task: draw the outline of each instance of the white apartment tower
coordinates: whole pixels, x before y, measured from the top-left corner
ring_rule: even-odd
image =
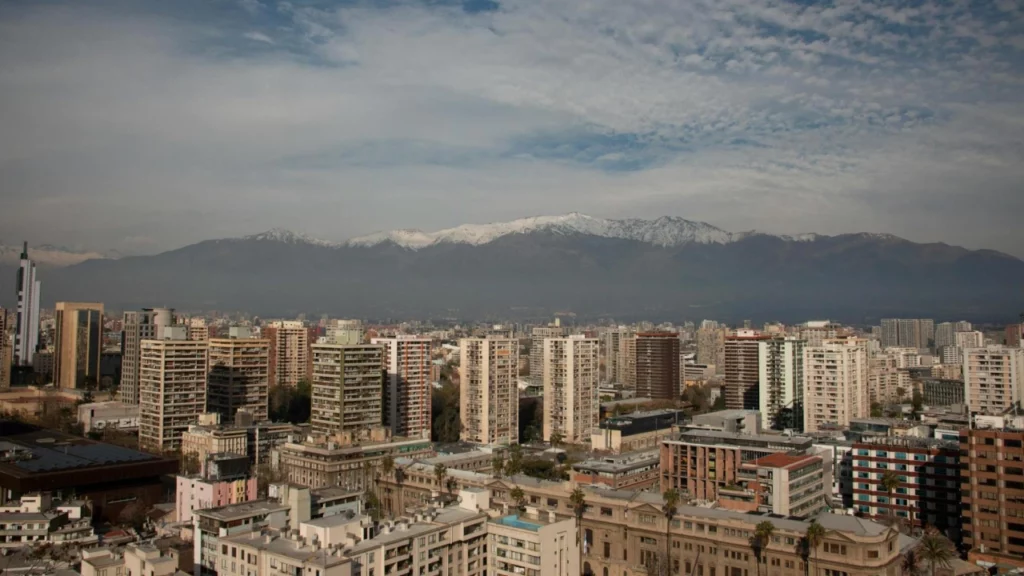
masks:
[[[347,431],[357,431],[382,427],[383,360],[384,350],[381,345],[358,345],[316,344],[311,347],[313,360],[311,421],[313,433],[327,435]]]
[[[431,430],[431,339],[411,336],[400,336],[395,338],[373,338],[371,344],[384,346],[383,366],[386,373],[384,387],[384,425],[390,428],[393,436],[429,438]]]
[[[553,433],[559,433],[565,442],[579,444],[589,440],[591,429],[597,427],[599,420],[599,341],[580,335],[575,335],[565,338],[546,338],[543,343],[543,393],[544,403],[543,426],[543,439],[549,442]]]
[[[190,426],[198,423],[199,415],[205,413],[208,369],[208,343],[201,341],[188,341],[185,326],[164,330],[164,340],[143,340],[140,344],[139,391],[139,439],[140,447],[151,451],[162,452],[180,449],[182,435]]]
[[[174,309],[164,308],[147,308],[140,311],[132,311],[123,313],[122,342],[122,376],[118,394],[119,401],[128,404],[139,404],[139,369],[141,354],[141,341],[149,339],[162,339],[164,328],[174,325],[175,321]]]
[[[40,283],[36,278],[36,269],[35,264],[28,256],[27,242],[25,242],[20,259],[20,267],[17,274],[17,311],[15,323],[14,355],[13,364],[25,366],[32,364],[33,355],[38,347],[39,331]]]
[[[970,412],[989,415],[1000,415],[1017,403],[1024,401],[1024,348],[991,345],[983,348],[967,348],[963,350],[963,360],[964,398]]]
[[[759,410],[769,426],[776,429],[794,428],[803,429],[804,379],[804,355],[806,344],[803,340],[792,338],[774,338],[758,342],[758,356]]]
[[[602,336],[603,342],[605,374],[607,381],[623,385],[630,380],[629,375],[629,339],[635,339],[635,331],[625,325],[607,330]]]
[[[565,329],[559,325],[533,327],[531,334],[531,343],[529,355],[529,360],[530,374],[529,379],[531,383],[536,386],[541,386],[543,383],[543,371],[544,367],[543,352],[543,348],[545,339],[563,337],[566,333]]]
[[[517,339],[487,337],[462,339],[460,343],[460,376],[461,380],[460,411],[463,428],[461,434],[462,440],[481,444],[507,444],[518,443],[518,390],[517,381],[518,343]]]
[[[209,352],[209,373],[207,399],[207,411],[221,414],[221,422],[233,422],[238,409],[244,408],[253,415],[254,421],[261,422],[269,419],[269,361],[270,347],[269,340],[251,338],[248,328],[230,328],[229,338],[213,338],[208,340]]]
[[[869,388],[869,364],[866,340],[854,338],[826,340],[821,346],[810,346],[805,349],[804,358],[805,389],[804,394],[804,432],[816,432],[827,424],[833,424],[844,428],[848,427],[851,419],[868,417],[870,413]]]

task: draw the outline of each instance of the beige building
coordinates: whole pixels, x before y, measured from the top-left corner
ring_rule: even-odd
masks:
[[[284,472],[287,481],[313,488],[339,486],[347,489],[363,491],[373,482],[378,469],[386,455],[397,456],[432,455],[434,450],[429,439],[395,439],[389,438],[384,427],[359,433],[345,433],[326,438],[314,438],[303,441],[288,441],[275,448],[272,459],[277,469]]]
[[[208,369],[208,342],[179,339],[143,340],[140,345],[140,412],[139,433],[140,447],[151,451],[162,452],[180,449],[182,435],[190,426],[198,422],[199,415],[205,412]],[[183,330],[170,331],[172,336],[184,337]]]
[[[248,329],[231,328],[232,337],[226,338],[213,338],[208,341],[210,370],[208,379],[207,398],[207,411],[219,413],[224,421],[231,421],[239,408],[246,408],[256,421],[268,420],[269,368],[270,344],[268,339],[250,339]]]
[[[592,430],[597,426],[599,418],[599,341],[578,335],[565,338],[546,338],[543,343],[543,392],[544,396],[543,439],[548,442],[556,431],[564,442],[578,444],[588,441]]]
[[[431,339],[408,336],[401,336],[394,338],[373,338],[372,344],[384,346],[383,364],[386,374],[384,389],[384,425],[388,426],[394,436],[421,437],[429,438],[431,431],[431,394],[433,389],[431,383]]]
[[[460,376],[461,380],[460,411],[463,428],[460,437],[465,441],[487,444],[507,444],[518,443],[518,397],[517,374],[518,343],[517,339],[485,337],[460,340]]]
[[[576,576],[580,574],[580,544],[577,540],[576,521],[575,517],[560,517],[555,513],[536,507],[527,507],[521,512],[500,516],[490,520],[487,530],[491,535],[488,563],[496,574],[506,573],[527,576]]]
[[[190,318],[187,325],[188,333],[188,339],[195,341],[206,341],[210,339],[210,330],[204,318]]]
[[[116,552],[108,548],[95,548],[82,551],[81,576],[132,576],[136,575],[145,576],[173,576],[178,569],[179,561],[177,557],[172,554],[165,555],[155,546],[151,544],[132,544],[128,545],[122,552]]]
[[[529,357],[530,374],[529,379],[532,384],[540,387],[543,383],[544,359],[544,354],[543,349],[545,340],[549,338],[559,338],[566,335],[566,328],[557,324],[553,324],[548,326],[537,326],[532,329],[531,334]],[[500,335],[495,333],[491,333],[491,338],[504,337],[512,337]]]
[[[968,348],[963,351],[963,363],[964,397],[970,412],[991,415],[1001,415],[1016,402],[1024,402],[1024,348],[1007,347],[998,345],[991,345],[983,348]]]
[[[304,381],[309,381],[312,370],[312,364],[311,341],[309,331],[301,321],[275,321],[262,328],[261,336],[270,341],[270,385],[294,387]]]
[[[100,373],[100,356],[102,348],[103,330],[103,303],[85,303],[57,302],[55,316],[54,384],[59,388],[98,388]]]
[[[198,462],[203,462],[212,454],[228,453],[248,456],[252,465],[257,467],[270,463],[272,450],[300,432],[299,427],[288,423],[256,422],[251,423],[221,424],[220,415],[215,413],[208,413],[200,416],[198,424],[190,426],[182,435],[181,452],[185,454],[196,454]]]
[[[11,368],[13,361],[13,334],[11,334],[8,310],[0,306],[0,389],[5,389],[10,387]]]
[[[869,365],[866,340],[855,338],[825,340],[821,346],[808,346],[805,350],[804,368],[805,380],[804,403],[804,432],[816,432],[828,424],[847,428],[851,419],[870,416],[869,381]]]
[[[382,423],[383,360],[384,348],[378,345],[353,345],[317,344],[312,347],[313,360],[311,421],[313,433],[327,435],[345,431],[356,431],[379,427]]]
[[[602,343],[604,371],[606,381],[620,384],[624,384],[628,379],[627,374],[628,370],[627,347],[626,341],[635,336],[635,331],[625,325],[609,329],[602,334]]]
[[[118,391],[119,400],[126,404],[139,404],[139,366],[141,355],[141,341],[148,339],[162,339],[164,328],[174,325],[175,321],[174,309],[164,308],[152,308],[139,311],[131,311],[123,313],[122,324],[122,372],[121,381]]]

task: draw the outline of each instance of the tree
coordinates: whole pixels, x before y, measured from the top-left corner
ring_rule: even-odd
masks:
[[[522,447],[518,444],[513,444],[510,449],[509,454],[509,458],[505,465],[505,471],[509,478],[523,472],[523,456]]]
[[[870,413],[872,418],[879,418],[884,416],[882,404],[876,402],[871,403]]]
[[[923,408],[923,397],[921,391],[915,388],[912,393],[912,412],[915,416],[920,413]]]
[[[826,529],[815,520],[812,520],[805,532],[804,541],[808,554],[810,560],[816,561],[816,553],[817,549],[823,542],[827,532]],[[811,576],[817,576],[813,571]]]
[[[187,476],[197,474],[199,473],[201,468],[198,456],[198,454],[191,452],[184,452],[180,454],[179,467],[180,474]]]
[[[918,552],[917,547],[907,552],[904,556],[902,562],[902,572],[904,576],[921,576],[922,571],[920,554]]]
[[[758,575],[760,572],[760,566],[763,561],[763,552],[770,543],[775,530],[775,525],[770,521],[766,520],[757,524],[755,528],[753,537],[751,539],[753,550],[758,564],[757,567]]]
[[[445,480],[447,476],[447,467],[442,463],[437,463],[434,468],[434,473],[438,488],[438,498],[440,501],[445,484]]]
[[[570,495],[570,501],[573,512],[576,519],[577,539],[577,543],[579,548],[579,565],[582,573],[583,561],[583,553],[584,545],[583,536],[582,519],[587,507],[586,500],[586,495],[582,488],[577,486]]]
[[[366,504],[366,508],[369,514],[374,521],[379,521],[382,516],[382,509],[381,502],[377,495],[371,489],[367,488],[365,492],[364,497]]]
[[[889,519],[891,524],[896,523],[895,510],[895,504],[893,500],[893,495],[896,489],[901,485],[901,481],[899,475],[894,471],[889,470],[884,472],[880,480],[880,486],[885,489],[888,495],[889,513]]]
[[[554,447],[558,447],[562,443],[564,439],[563,435],[560,432],[556,431],[551,433],[550,438],[550,444]]]
[[[281,482],[286,481],[286,476],[283,470],[273,467],[269,462],[265,462],[257,468],[257,486],[258,494],[264,497],[268,494],[270,485]]]
[[[309,422],[311,411],[311,382],[302,379],[295,387],[284,385],[275,385],[269,391],[270,416],[274,421],[298,424]]]
[[[901,387],[897,387],[896,390],[897,398],[897,402],[902,402],[903,399],[906,393],[905,388]]]
[[[525,509],[526,501],[525,494],[521,487],[517,486],[510,491],[510,496],[512,500],[515,504],[517,508],[521,511]]]
[[[954,549],[952,543],[942,534],[932,529],[922,538],[917,548],[917,554],[920,556],[921,560],[929,563],[931,576],[935,576],[937,566],[941,566],[945,568],[950,568],[954,555]]]
[[[124,507],[118,515],[118,519],[121,524],[129,526],[137,531],[141,531],[144,528],[147,518],[146,514],[149,508],[142,501],[135,500]]]
[[[457,480],[453,477],[449,476],[446,481],[446,488],[448,493],[449,501],[454,503],[455,499],[454,491],[458,488],[458,484]]]
[[[498,454],[493,457],[492,462],[492,473],[494,477],[500,479],[505,469],[505,460],[502,454]]]
[[[670,545],[671,537],[670,532],[671,524],[678,510],[678,505],[681,497],[675,488],[671,488],[663,493],[663,512],[666,520],[665,549],[665,571],[667,575],[671,570],[671,558]]]

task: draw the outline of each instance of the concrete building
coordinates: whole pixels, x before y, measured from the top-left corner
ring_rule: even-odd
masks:
[[[677,399],[680,394],[679,386],[681,382],[679,357],[680,341],[677,333],[659,332],[642,332],[637,334],[635,341],[636,351],[636,384],[635,388],[637,396],[655,399]]]
[[[261,336],[270,341],[270,386],[280,386],[295,387],[301,382],[310,380],[312,372],[312,365],[311,340],[308,328],[301,321],[272,321],[262,328]]]
[[[199,415],[205,413],[208,369],[208,342],[185,340],[184,330],[165,330],[165,340],[143,340],[140,345],[140,418],[139,433],[140,447],[153,451],[161,452],[180,449],[182,435],[190,426],[198,422]]]
[[[60,388],[98,388],[100,377],[100,360],[103,338],[103,305],[99,303],[83,303],[57,302],[55,311],[54,362],[54,384]]]
[[[382,422],[384,375],[383,367],[384,347],[379,345],[356,345],[314,344],[312,348],[313,359],[311,424],[313,433],[327,435],[344,431],[356,431],[380,427]]]
[[[981,348],[985,346],[985,338],[984,333],[977,331],[963,331],[955,333],[956,346],[962,350],[969,348]]]
[[[192,524],[194,511],[253,501],[257,499],[257,478],[249,474],[248,460],[245,456],[227,455],[209,457],[204,463],[204,469],[200,474],[188,475],[179,474],[176,478],[175,503],[175,521]],[[216,466],[217,459],[233,460],[234,466]]]
[[[396,456],[433,455],[433,448],[429,439],[391,438],[384,432],[388,429],[380,428],[368,432],[364,430],[362,434],[348,433],[327,438],[292,439],[275,448],[273,460],[277,469],[285,472],[287,481],[314,488],[337,486],[356,491],[364,491],[374,480],[374,473],[387,455]]]
[[[641,490],[656,489],[660,484],[660,450],[656,448],[651,450],[592,458],[573,464],[572,481],[582,485],[597,485],[624,490]]]
[[[803,340],[787,338],[773,338],[758,341],[758,375],[757,379],[760,390],[758,396],[759,403],[757,407],[765,419],[768,426],[778,430],[786,429],[803,430],[804,378],[804,351],[806,344]]]
[[[11,371],[14,359],[13,351],[14,345],[14,339],[10,329],[9,312],[4,308],[0,306],[0,390],[6,389],[10,387],[11,379]]]
[[[936,325],[935,330],[935,337],[934,344],[936,349],[940,349],[948,346],[957,346],[956,333],[973,331],[971,323],[964,321],[959,322],[947,322]]]
[[[629,348],[627,341],[635,338],[635,332],[630,328],[623,325],[610,329],[602,334],[602,348],[604,355],[604,368],[607,381],[623,385],[631,381],[629,374]]]
[[[980,427],[962,430],[959,438],[961,471],[960,497],[963,520],[963,543],[968,549],[968,561],[981,561],[1024,568],[1024,496],[1024,429],[1019,422],[1006,422],[996,427]]]
[[[546,338],[543,343],[543,387],[544,391],[543,440],[550,441],[553,433],[558,433],[565,443],[581,444],[588,440],[592,429],[597,426],[599,418],[598,386],[599,382],[599,341],[580,335],[574,335],[566,338]]]
[[[122,403],[139,405],[139,365],[141,358],[141,341],[148,339],[163,339],[163,329],[175,324],[175,314],[173,309],[165,308],[147,308],[140,311],[131,311],[123,313],[122,322],[122,367],[121,384],[118,390],[118,398]]]
[[[666,409],[646,412],[637,412],[606,418],[600,422],[597,429],[592,431],[590,440],[592,449],[596,451],[606,451],[614,454],[644,450],[660,447],[661,440],[673,434],[673,427],[683,422],[685,418],[683,411]]]
[[[35,263],[29,259],[27,242],[25,242],[20,258],[20,263],[17,275],[17,311],[15,325],[13,363],[19,366],[31,365],[39,344],[40,312],[40,282],[36,278],[36,270]]]
[[[108,401],[82,404],[77,407],[78,422],[82,425],[84,434],[94,431],[113,430],[126,432],[137,431],[139,427],[139,406],[134,404],[126,404],[122,402]]]
[[[761,342],[769,340],[770,336],[762,335],[754,330],[738,330],[735,334],[727,337],[725,341],[725,378],[724,382],[726,405],[727,409],[758,409],[760,405],[759,394],[759,350]]]
[[[208,326],[205,318],[197,317],[189,318],[187,325],[188,339],[195,341],[208,341],[213,337],[212,328]]]
[[[299,427],[288,423],[254,422],[251,417],[243,418],[244,410],[235,413],[235,422],[221,425],[220,414],[210,413],[201,415],[198,424],[190,426],[182,436],[181,453],[186,454],[194,454],[200,462],[205,461],[210,455],[224,453],[247,455],[252,467],[258,467],[271,463],[271,450],[300,433]]]
[[[555,513],[528,506],[525,511],[492,519],[488,524],[487,531],[492,537],[488,561],[495,574],[521,574],[525,576],[575,576],[582,573],[579,564],[581,542],[577,542],[576,520],[572,517],[560,519]]]
[[[85,500],[73,500],[62,502],[53,498],[51,492],[38,492],[24,495],[19,499],[0,506],[0,549],[4,555],[8,552],[27,547],[71,545],[80,546],[95,545],[99,540],[92,527],[89,507]]]
[[[719,489],[719,505],[726,509],[753,512],[798,518],[813,518],[827,508],[826,496],[831,487],[827,469],[821,456],[810,454],[794,455],[775,453],[742,464],[738,473],[736,484]]]
[[[804,432],[820,431],[825,425],[848,426],[851,418],[861,418],[870,415],[869,380],[869,369],[866,340],[854,338],[828,340],[818,347],[806,347],[804,365],[805,380],[804,403]]]
[[[992,415],[1000,415],[1024,399],[1024,348],[1013,348],[997,345],[993,345],[982,348],[969,348],[963,350],[963,375],[966,405],[972,413]]]
[[[151,544],[131,543],[121,552],[106,548],[95,548],[82,551],[81,576],[172,576],[176,574],[179,564],[178,558],[172,553],[165,554],[157,547]]]
[[[816,320],[814,321],[809,321],[797,327],[795,331],[797,338],[805,341],[807,346],[819,346],[827,340],[846,337],[848,331],[840,324],[827,320]]]
[[[551,325],[534,327],[531,332],[529,359],[530,372],[529,381],[536,386],[543,386],[544,361],[543,353],[544,341],[548,338],[560,338],[566,336],[566,329],[558,325]]]
[[[207,411],[219,413],[224,421],[231,421],[240,408],[246,409],[256,421],[268,420],[269,372],[270,342],[265,339],[252,339],[247,328],[231,328],[230,338],[212,338],[208,340],[210,370],[207,391]]]
[[[370,342],[384,347],[383,364],[386,374],[386,380],[384,386],[384,425],[390,427],[393,436],[430,438],[432,426],[431,420],[432,416],[431,339],[411,336],[401,336],[394,338],[375,338]]]
[[[717,373],[724,373],[724,362],[726,330],[716,326],[702,327],[697,332],[697,363],[715,367]]]
[[[935,338],[935,328],[934,321],[930,319],[890,319],[881,319],[881,348],[896,347],[923,349],[931,347]]]
[[[460,437],[465,441],[484,444],[509,444],[518,443],[518,398],[517,373],[518,341],[514,339],[485,337],[460,340],[460,376],[461,380],[460,413],[463,427]]]

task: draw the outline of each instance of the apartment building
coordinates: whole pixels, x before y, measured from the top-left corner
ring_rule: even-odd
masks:
[[[165,330],[165,340],[143,340],[140,344],[140,361],[139,374],[140,388],[139,435],[140,447],[149,451],[162,452],[180,449],[182,435],[194,424],[198,423],[199,416],[205,412],[208,369],[208,342],[185,340],[184,329]]]
[[[270,355],[269,378],[271,386],[282,386],[295,387],[301,382],[310,380],[312,372],[312,366],[311,339],[309,330],[301,321],[272,321],[261,328],[261,337],[268,339],[270,343]]]
[[[151,544],[130,543],[123,551],[117,552],[108,548],[95,548],[82,551],[81,576],[120,576],[125,575],[132,576],[136,575],[149,576],[172,576],[177,573],[179,562],[178,558],[173,554],[165,554],[157,547]]]
[[[771,336],[763,335],[756,331],[743,329],[726,338],[724,352],[725,373],[724,388],[727,409],[758,409],[760,405],[759,392],[759,351],[761,342],[769,340]]]
[[[317,344],[312,347],[313,358],[311,423],[314,434],[329,435],[339,432],[365,430],[380,427],[382,422],[384,375],[383,367],[384,347],[379,345],[351,345]]]
[[[287,481],[314,488],[337,486],[352,490],[366,490],[379,474],[379,469],[385,457],[389,455],[394,458],[401,456],[433,455],[433,446],[429,439],[393,439],[384,434],[387,429],[379,428],[371,434],[348,433],[336,435],[329,439],[316,438],[304,440],[292,439],[273,449],[275,466],[286,474]]]
[[[769,427],[775,429],[784,429],[803,430],[804,376],[804,351],[806,344],[803,340],[788,338],[772,338],[757,341],[757,364],[758,404],[755,408],[759,410]]]
[[[881,348],[900,347],[922,349],[929,348],[935,340],[935,325],[933,319],[881,319]]]
[[[371,340],[372,344],[383,346],[383,365],[386,372],[386,379],[384,387],[384,425],[390,427],[393,436],[429,438],[432,427],[431,397],[432,389],[431,369],[432,365],[431,353],[432,339],[409,336],[400,336],[395,338],[375,338]]]
[[[551,512],[529,507],[519,513],[504,515],[490,520],[487,527],[491,540],[488,563],[494,574],[513,574],[527,576],[576,576],[581,573],[579,549],[582,543],[577,542],[576,519],[572,517],[559,517]]]
[[[265,339],[251,339],[248,328],[231,328],[229,338],[213,338],[208,340],[210,370],[207,391],[207,411],[220,414],[224,421],[232,421],[238,409],[245,409],[257,421],[269,420],[269,373],[270,341]]]
[[[708,366],[714,366],[717,373],[722,373],[724,370],[724,361],[726,330],[716,326],[702,327],[697,332],[697,355],[696,359],[698,363]]]
[[[966,402],[969,410],[973,413],[992,415],[1001,415],[1015,404],[1024,400],[1024,348],[1014,348],[997,345],[992,345],[982,348],[968,348],[963,350],[963,376]]]
[[[635,341],[636,352],[635,377],[635,390],[638,397],[670,400],[678,398],[680,394],[679,386],[681,382],[679,357],[680,341],[677,333],[661,332],[642,332],[637,334]]]
[[[793,455],[782,453],[775,453],[742,464],[737,475],[737,483],[720,489],[718,504],[726,509],[777,515],[798,518],[813,518],[827,508],[826,495],[831,491],[830,472],[821,456],[810,454]]]
[[[173,309],[165,308],[147,308],[140,311],[129,311],[124,313],[122,319],[121,365],[122,369],[121,382],[118,391],[118,399],[125,404],[139,405],[140,375],[139,369],[141,357],[141,341],[149,339],[163,339],[163,329],[175,324],[175,313]]]
[[[635,337],[635,333],[631,328],[624,326],[607,329],[602,335],[602,348],[604,356],[604,366],[606,381],[623,385],[630,380],[628,373],[629,362],[627,341]]]
[[[546,338],[543,343],[543,373],[544,411],[542,425],[543,440],[550,441],[553,434],[558,433],[565,443],[581,444],[588,440],[592,429],[597,426],[599,419],[599,400],[598,396],[599,374],[599,341],[579,334],[565,338]]]
[[[244,456],[225,454],[208,457],[204,462],[202,473],[191,475],[177,474],[175,496],[175,521],[191,524],[195,510],[201,510],[257,500],[257,478],[249,474],[248,459]]]
[[[460,436],[463,441],[485,444],[509,444],[518,443],[518,390],[517,383],[518,341],[514,339],[485,337],[460,340],[460,375],[461,381],[460,412],[463,428]]]
[[[210,340],[213,336],[213,328],[208,326],[206,320],[203,318],[190,318],[187,325],[188,337],[189,340],[200,341],[205,341]]]
[[[529,358],[530,375],[529,380],[533,386],[543,386],[544,360],[544,343],[547,338],[560,338],[566,336],[566,329],[558,325],[534,327],[531,331]]]
[[[804,400],[804,432],[816,432],[829,425],[847,427],[851,418],[867,417],[870,413],[869,384],[869,367],[866,340],[854,338],[827,340],[820,346],[809,346],[805,349],[804,366],[805,383]]]
[[[102,303],[87,303],[57,302],[55,311],[54,360],[54,384],[59,388],[71,389],[98,388],[100,377],[100,359],[103,337],[103,318],[104,308]]]
[[[963,522],[963,543],[969,550],[968,561],[982,561],[1024,568],[1024,428],[1019,417],[1016,422],[1003,424],[997,427],[967,429],[960,432],[961,495]]]

